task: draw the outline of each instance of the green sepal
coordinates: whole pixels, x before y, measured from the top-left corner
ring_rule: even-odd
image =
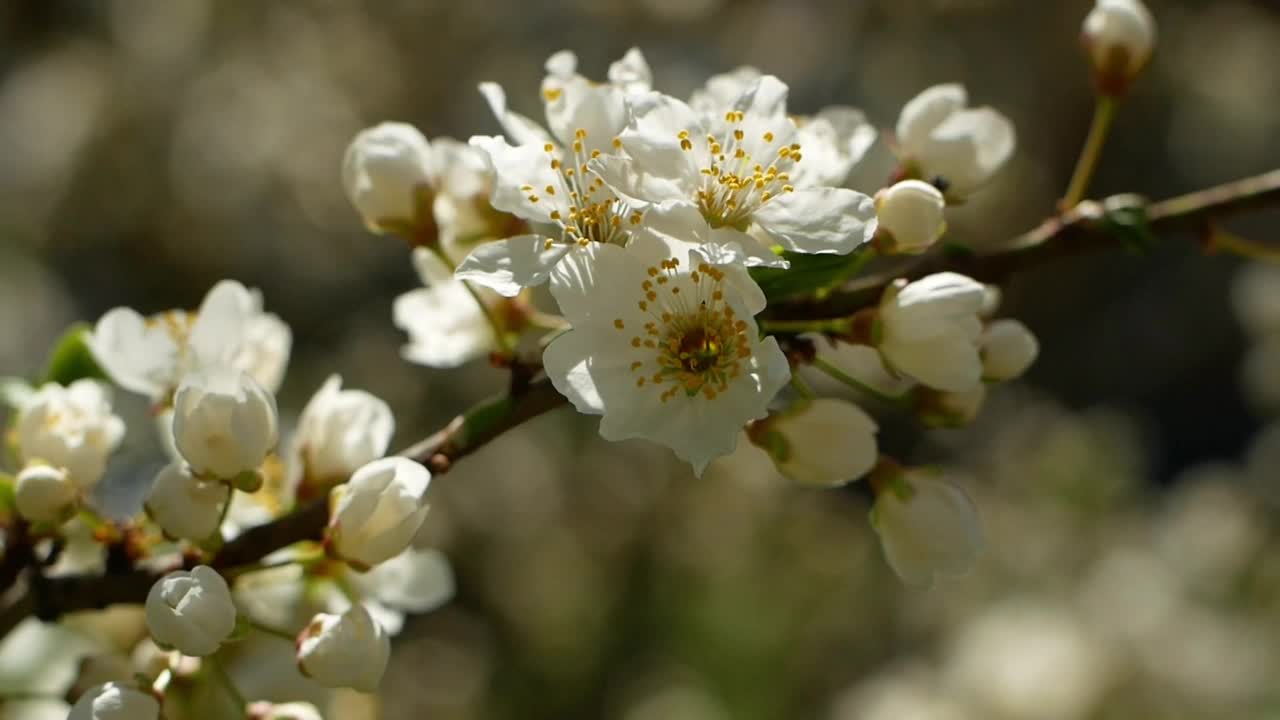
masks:
[[[1123,247],[1134,253],[1144,255],[1153,250],[1157,243],[1157,237],[1151,228],[1145,204],[1135,203],[1122,205],[1111,205],[1105,208],[1103,219],[1104,228],[1121,243]]]

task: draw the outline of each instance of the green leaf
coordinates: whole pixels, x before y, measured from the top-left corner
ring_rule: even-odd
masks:
[[[770,301],[801,294],[818,293],[853,276],[865,261],[870,252],[856,252],[845,255],[815,255],[787,252],[782,255],[791,263],[790,269],[764,268],[751,268],[749,272]]]
[[[1125,248],[1140,254],[1146,254],[1155,247],[1157,238],[1151,229],[1145,204],[1136,203],[1121,205],[1108,204],[1104,211],[1103,222],[1105,227]]]
[[[77,323],[68,328],[56,343],[47,363],[43,377],[43,382],[54,382],[64,385],[68,385],[76,380],[88,378],[95,379],[107,379],[105,374],[95,360],[86,342],[89,326],[83,323]]]

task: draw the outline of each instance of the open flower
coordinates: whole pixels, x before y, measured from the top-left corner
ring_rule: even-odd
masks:
[[[767,404],[790,377],[788,363],[772,337],[761,341],[753,316],[764,307],[764,296],[740,266],[715,267],[701,260],[690,243],[669,244],[641,237],[627,249],[600,245],[567,259],[557,270],[552,292],[573,329],[554,340],[544,352],[544,366],[554,385],[580,412],[601,415],[600,434],[609,441],[642,437],[670,447],[699,472],[714,458],[732,451],[745,422],[765,416]]]
[[[865,475],[876,463],[878,456],[876,438],[877,426],[874,420],[856,405],[845,400],[818,398],[788,411],[772,415],[766,420],[754,423],[748,433],[753,442],[767,451],[782,474],[792,480],[803,484],[828,487],[842,485]]]
[[[234,281],[224,279],[209,290],[197,311],[172,310],[146,317],[129,308],[121,307],[108,311],[97,323],[87,342],[99,365],[114,382],[127,390],[147,396],[155,402],[166,402],[184,375],[212,365],[225,364],[250,373],[266,388],[274,393],[282,380],[291,348],[291,330],[276,316],[263,311],[261,294]]]
[[[648,69],[638,51],[631,51],[609,71],[620,82],[591,83],[576,72],[576,56],[564,51],[549,58],[543,91],[550,134],[525,117],[507,111],[501,87],[489,82],[480,86],[509,137],[473,137],[470,143],[485,153],[494,173],[492,207],[532,223],[538,231],[480,245],[458,265],[457,277],[485,285],[511,298],[523,288],[545,283],[555,265],[570,252],[594,243],[627,244],[630,227],[640,222],[640,215],[601,181],[587,165],[591,159],[618,154],[621,145],[615,141],[626,120],[625,96],[647,85]]]
[[[341,615],[318,614],[297,638],[297,661],[301,673],[327,687],[346,687],[365,692],[373,692],[377,690],[390,656],[390,638],[362,605],[357,604]]]
[[[983,544],[981,525],[976,507],[960,487],[928,471],[916,470],[900,474],[879,490],[870,516],[872,525],[879,535],[887,561],[903,581],[911,585],[931,585],[937,575],[959,575],[968,571],[976,561]]]
[[[981,381],[983,369],[977,342],[983,328],[978,316],[983,308],[985,293],[983,284],[956,273],[945,272],[931,275],[911,283],[900,281],[888,289],[879,306],[879,335],[877,346],[885,360],[893,369],[935,389],[958,393],[970,390]]]
[[[246,711],[246,720],[323,720],[323,717],[315,706],[306,702],[274,703],[262,701],[250,704]]]
[[[67,720],[158,720],[160,716],[160,705],[156,697],[149,693],[121,683],[111,682],[91,688],[80,697],[70,711]]]
[[[421,464],[402,457],[389,457],[371,462],[358,469],[347,483],[333,488],[332,512],[326,535],[326,542],[332,554],[360,570],[367,570],[399,554],[407,548],[424,521],[429,508],[425,495],[430,482],[430,472]]]
[[[327,488],[346,481],[359,467],[384,456],[394,432],[395,423],[392,411],[385,401],[363,390],[342,389],[342,378],[336,374],[330,376],[304,407],[289,445],[289,469],[292,476],[290,485],[296,487],[300,482],[312,487]]]
[[[414,248],[413,260],[424,286],[398,296],[393,305],[394,324],[409,333],[409,341],[401,350],[402,357],[411,362],[437,368],[455,367],[500,349],[493,329],[476,298],[461,280],[457,279],[434,252],[425,248]],[[476,288],[482,299],[496,309],[509,301],[486,288]]]
[[[185,376],[174,398],[173,435],[176,448],[197,476],[230,481],[244,474],[255,472],[278,443],[278,424],[275,398],[247,373],[223,366],[216,366]]]
[[[960,84],[942,84],[927,89],[906,104],[900,114],[896,131],[899,157],[913,175],[937,185],[949,196],[962,200],[988,181],[1010,157],[1015,147],[1015,135],[1012,123],[1003,115],[990,107],[968,108],[967,90]]]
[[[186,655],[205,656],[214,653],[235,629],[237,613],[227,582],[211,567],[200,565],[189,572],[177,571],[168,574],[158,581],[149,592],[145,606],[147,626],[153,639],[162,646],[174,648]]]
[[[19,456],[23,466],[37,461],[65,469],[68,480],[85,493],[95,486],[104,473],[109,456],[119,447],[125,432],[124,422],[112,412],[111,395],[108,387],[94,380],[82,379],[64,387],[55,383],[46,383],[21,403],[15,425]]]
[[[774,244],[792,252],[846,254],[869,239],[869,221],[875,216],[871,198],[848,189],[796,183],[805,153],[796,124],[786,115],[787,87],[773,76],[762,76],[717,114],[698,113],[680,100],[655,92],[630,99],[631,119],[619,139],[628,157],[598,157],[590,165],[610,187],[636,205],[662,205],[660,212],[682,212],[703,227],[691,227],[680,240],[692,235],[737,254],[745,264],[783,267],[787,264],[770,250]]]

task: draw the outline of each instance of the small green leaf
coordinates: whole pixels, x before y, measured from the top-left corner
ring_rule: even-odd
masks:
[[[1137,202],[1129,204],[1109,204],[1105,207],[1103,219],[1104,227],[1126,248],[1139,254],[1146,254],[1155,247],[1157,238],[1151,229],[1145,204]]]
[[[790,269],[764,268],[751,268],[749,272],[770,301],[800,294],[816,293],[853,276],[864,262],[868,253],[856,252],[845,255],[815,255],[787,252],[782,255],[791,263]]]
[[[43,382],[55,382],[67,386],[78,379],[106,379],[106,376],[95,360],[86,342],[89,326],[83,323],[77,323],[68,328],[56,343],[47,363],[43,378]]]

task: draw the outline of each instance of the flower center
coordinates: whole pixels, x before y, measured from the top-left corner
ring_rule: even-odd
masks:
[[[545,143],[544,148],[557,182],[539,189],[527,184],[520,188],[534,204],[546,200],[557,207],[548,215],[561,229],[560,243],[575,243],[584,246],[591,242],[597,242],[624,245],[629,237],[627,226],[639,224],[642,214],[634,211],[608,188],[600,177],[590,170],[587,162],[602,155],[599,150],[585,151],[586,130],[579,128],[575,133],[571,158],[565,158],[563,151],[551,143]],[[548,250],[555,241],[548,238],[547,244]],[[614,139],[614,147],[620,147],[620,140]]]
[[[759,142],[749,141],[742,126],[746,114],[740,111],[729,111],[724,118],[726,124],[719,134],[708,134],[705,139],[705,153],[698,153],[702,185],[696,192],[696,199],[703,215],[712,227],[734,227],[744,231],[751,219],[751,214],[763,204],[780,193],[794,191],[788,172],[801,160],[800,144],[773,146],[777,141],[773,132],[765,131],[760,134]],[[695,146],[688,130],[678,132],[681,148],[687,152],[694,152]]]
[[[637,306],[652,319],[643,324],[643,335],[632,335],[630,345],[637,358],[629,364],[637,388],[656,387],[663,403],[682,393],[689,398],[701,396],[711,401],[727,390],[730,382],[740,376],[743,362],[752,355],[747,322],[738,318],[732,306],[726,302],[723,288],[724,272],[704,262],[687,274],[679,272],[680,259],[671,258],[647,269],[648,278],[641,283],[640,289],[644,296]],[[614,321],[615,329],[626,332],[626,323],[620,318]]]

